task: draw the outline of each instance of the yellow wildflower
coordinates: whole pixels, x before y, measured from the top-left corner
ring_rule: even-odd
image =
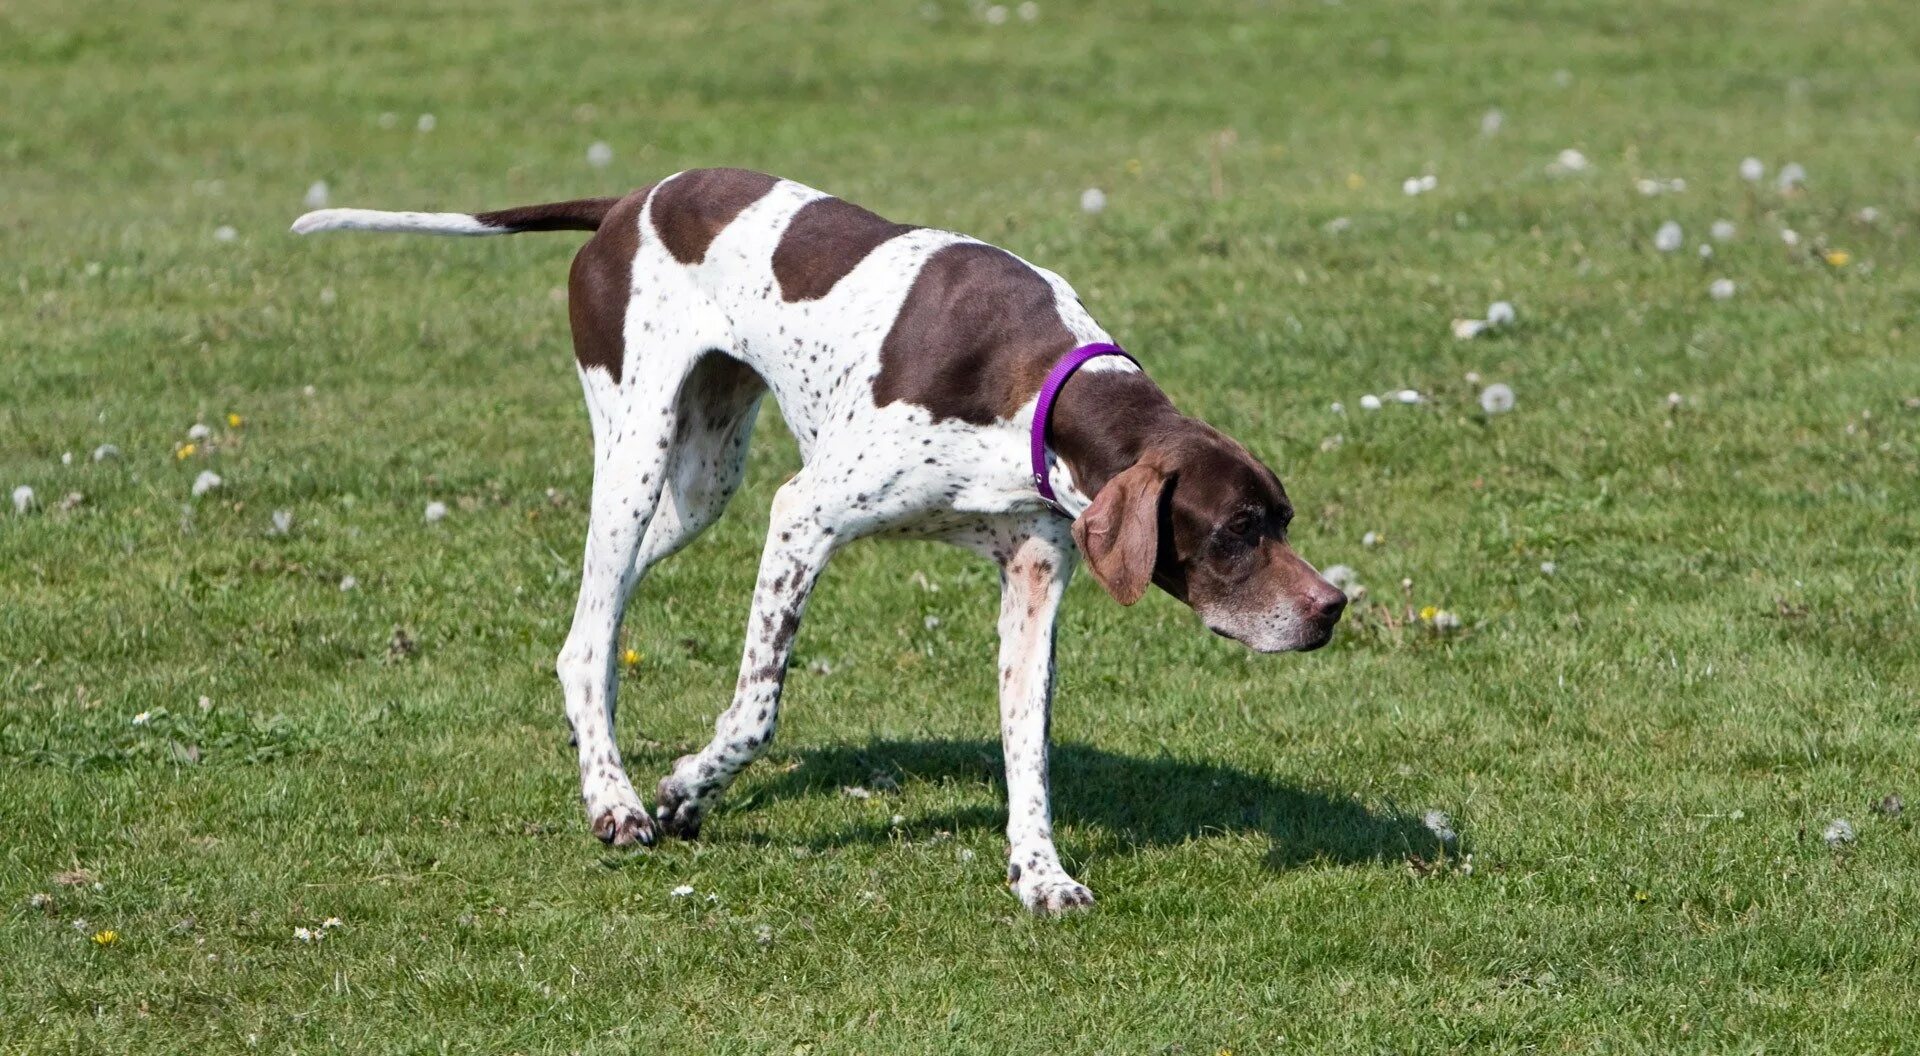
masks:
[[[1437,606],[1429,605],[1422,608],[1419,613],[1420,619],[1425,622],[1432,622],[1438,613]]]
[[[110,929],[104,929],[93,934],[92,941],[96,946],[105,947],[116,944],[119,938],[117,931]]]
[[[1346,179],[1346,186],[1351,190],[1358,190],[1365,186],[1366,181],[1364,177],[1357,172],[1350,172]]]
[[[641,655],[635,650],[631,648],[625,650],[622,656],[622,661],[625,666],[629,668],[635,667],[639,665],[642,659]]]
[[[236,429],[241,428],[244,423],[242,416],[236,413],[229,413],[227,416],[227,423],[230,428]]]
[[[197,451],[197,445],[190,442],[179,445],[176,449],[175,455],[177,460],[184,460],[194,455]]]
[[[1136,176],[1140,175],[1143,170],[1143,164],[1139,158],[1133,158],[1126,162],[1125,168],[1128,174]]]
[[[1835,249],[1828,251],[1825,255],[1825,260],[1831,267],[1840,268],[1847,266],[1851,259],[1850,253],[1844,250]]]

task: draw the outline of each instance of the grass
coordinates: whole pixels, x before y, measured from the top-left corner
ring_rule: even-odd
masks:
[[[1920,9],[1834,0],[1793,3],[1046,3],[997,27],[956,0],[610,7],[584,4],[108,4],[19,0],[0,9],[0,231],[0,484],[33,486],[40,505],[0,529],[0,1052],[715,1052],[1902,1051],[1910,1048],[1920,833],[1872,803],[1914,793],[1920,712],[1920,428],[1913,217],[1920,204]],[[865,543],[835,560],[802,633],[781,739],[694,844],[609,855],[586,835],[551,667],[571,610],[590,460],[557,290],[577,238],[294,240],[283,233],[315,178],[343,205],[471,209],[618,191],[689,165],[745,164],[806,180],[902,219],[974,232],[1061,272],[1183,405],[1242,438],[1280,469],[1299,508],[1295,541],[1312,561],[1353,565],[1373,591],[1331,649],[1260,659],[1205,634],[1165,596],[1122,611],[1082,576],[1063,621],[1055,778],[1062,850],[1102,904],[1068,921],[1029,920],[1002,886],[990,571],[957,551]],[[640,588],[625,635],[644,659],[623,679],[622,744],[643,787],[704,736],[729,691],[768,498],[797,457],[770,413],[729,517]],[[1447,325],[1501,298],[1520,307],[1512,330],[1456,342]],[[1747,154],[1810,171],[1801,194],[1737,176]],[[1467,626],[1446,638],[1404,623],[1407,604],[1455,610]],[[1468,371],[1515,387],[1514,413],[1482,416]],[[1410,385],[1430,398],[1363,414],[1358,396]],[[1652,231],[1670,217],[1688,232],[1681,253],[1655,253]],[[1706,262],[1694,250],[1716,218],[1739,226]],[[1462,833],[1448,852],[1419,820],[1436,808]],[[1639,177],[1685,177],[1685,193],[1642,198]],[[1594,159],[1585,174],[1545,172],[1569,146]],[[1438,190],[1408,198],[1400,180],[1431,169]],[[1832,850],[1820,832],[1839,817],[1858,839]],[[211,468],[226,485],[195,502],[188,485]],[[1111,200],[1096,218],[1076,205],[1089,185]],[[215,436],[176,459],[195,421]]]

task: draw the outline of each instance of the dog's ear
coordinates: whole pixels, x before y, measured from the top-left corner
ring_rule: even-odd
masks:
[[[1158,525],[1161,496],[1167,477],[1159,467],[1139,462],[1110,480],[1072,526],[1072,535],[1086,559],[1090,573],[1121,605],[1131,605],[1138,601],[1150,583],[1158,551]]]

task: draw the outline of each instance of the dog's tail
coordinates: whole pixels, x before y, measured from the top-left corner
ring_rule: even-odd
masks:
[[[585,199],[478,213],[434,213],[337,208],[312,211],[298,218],[291,227],[292,233],[303,234],[332,230],[355,230],[469,236],[511,234],[520,232],[570,230],[597,231],[606,215],[620,199],[612,197]]]

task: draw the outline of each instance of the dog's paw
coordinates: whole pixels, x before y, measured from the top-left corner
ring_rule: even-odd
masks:
[[[1057,916],[1091,908],[1095,901],[1092,891],[1062,871],[1031,868],[1024,870],[1016,863],[1009,867],[1009,884],[1029,911],[1042,916]]]
[[[679,776],[682,770],[691,768],[694,757],[686,756],[676,761],[672,772],[660,781],[656,793],[655,819],[661,830],[670,836],[686,840],[697,840],[705,811],[704,805],[690,790],[688,782]]]
[[[589,808],[590,831],[602,842],[615,847],[627,847],[635,845],[653,845],[656,837],[653,819],[648,816],[643,806],[637,803],[618,802]]]

